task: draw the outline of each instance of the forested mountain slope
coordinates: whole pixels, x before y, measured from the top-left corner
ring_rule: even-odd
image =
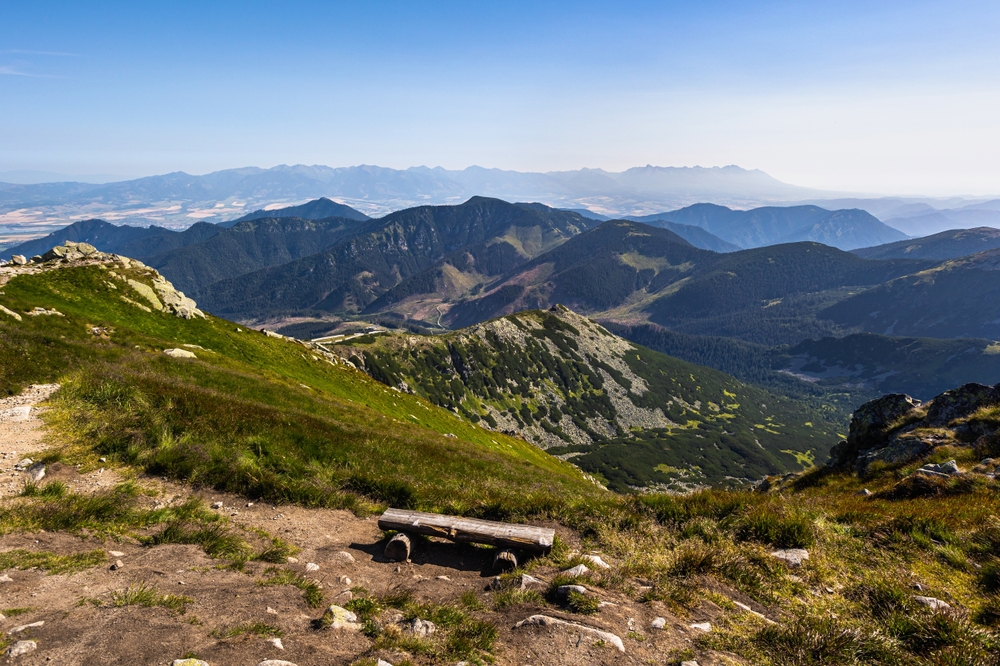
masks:
[[[576,465],[607,480],[614,489],[653,485],[680,489],[706,483],[738,485],[760,475],[798,469],[809,460],[822,459],[836,439],[840,413],[836,409],[811,407],[738,381],[723,373],[677,360],[614,336],[597,324],[559,305],[548,311],[524,311],[441,336],[396,335],[360,338],[332,348],[388,385],[412,390],[486,428],[513,433],[570,459]]]
[[[515,257],[520,261],[526,261],[597,223],[574,213],[534,206],[510,204],[499,200],[474,197],[464,204],[453,206],[424,206],[401,211],[372,222],[365,232],[337,244],[321,253],[233,279],[220,281],[198,291],[199,296],[212,311],[243,317],[294,311],[359,312],[384,293],[404,280],[429,268],[442,259],[461,249],[480,246],[486,254],[495,253],[505,261]]]
[[[853,250],[852,253],[864,258],[888,259],[893,258],[913,258],[943,260],[959,258],[1000,247],[1000,229],[989,227],[979,227],[970,229],[954,229],[921,238],[917,238]]]
[[[66,240],[93,244],[99,251],[117,253],[136,258],[143,258],[203,241],[222,231],[219,226],[202,222],[198,222],[182,232],[175,231],[155,226],[143,227],[116,225],[97,219],[76,222],[44,237],[8,249],[10,254],[20,254],[30,257],[42,254],[55,246],[62,245]]]
[[[368,221],[369,217],[349,206],[335,202],[324,197],[300,205],[268,210],[266,209],[257,210],[233,221],[224,223],[220,226],[230,227],[245,221],[269,218],[283,218],[290,217],[308,220],[318,220],[335,217],[358,221]]]

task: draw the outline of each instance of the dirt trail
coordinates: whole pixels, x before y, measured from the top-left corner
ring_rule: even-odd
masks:
[[[63,533],[33,533],[0,536],[0,552],[20,549],[68,554],[103,550],[108,556],[103,563],[78,573],[50,575],[37,569],[4,571],[10,580],[0,584],[0,627],[5,634],[16,627],[39,622],[45,623],[4,638],[36,641],[36,651],[5,659],[12,664],[163,665],[191,653],[215,666],[255,666],[264,659],[283,659],[299,666],[350,664],[359,659],[380,657],[389,662],[433,663],[425,657],[372,650],[372,641],[356,630],[316,630],[312,622],[321,616],[324,608],[309,608],[300,590],[290,585],[258,586],[268,564],[251,562],[241,571],[224,568],[196,546],[176,545],[145,546],[131,538],[105,541]],[[377,595],[398,588],[411,589],[419,600],[455,604],[464,591],[473,590],[488,605],[492,551],[442,542],[423,544],[408,563],[391,563],[382,559],[383,536],[374,518],[359,518],[345,511],[266,504],[144,476],[139,481],[154,494],[141,500],[154,507],[184,501],[193,496],[202,498],[236,524],[278,536],[301,549],[294,561],[280,565],[322,585],[325,604],[349,602],[352,586],[363,586]],[[594,616],[579,616],[548,605],[526,604],[480,615],[500,628],[495,663],[525,666],[665,663],[700,633],[689,625],[711,620],[719,610],[708,603],[688,618],[673,617],[659,602],[639,604],[618,593],[600,590],[600,599],[608,603]],[[44,433],[38,407],[58,386],[33,386],[20,396],[0,400],[0,505],[4,509],[27,481],[27,473],[13,469],[18,461],[44,449]],[[161,593],[183,595],[193,599],[182,614],[162,607],[111,607],[111,593],[142,583],[153,586]],[[121,477],[111,468],[80,474],[72,467],[55,463],[42,482],[58,478],[79,494],[115,486]],[[585,633],[566,627],[515,627],[516,623],[539,612],[615,633],[624,640],[625,654]],[[219,632],[244,622],[263,622],[281,630],[282,650],[260,636],[219,637]],[[548,581],[559,571],[541,568],[532,574]],[[665,630],[651,629],[650,623],[658,616],[668,619]],[[712,655],[698,654],[699,665],[720,663]],[[559,527],[563,539],[579,544],[574,535]],[[113,571],[108,566],[120,559],[125,566]]]

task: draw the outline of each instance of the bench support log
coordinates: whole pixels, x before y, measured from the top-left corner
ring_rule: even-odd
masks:
[[[378,522],[378,527],[383,530],[392,530],[445,538],[453,541],[479,543],[497,546],[502,549],[516,549],[534,553],[547,554],[552,548],[554,536],[554,529],[482,520],[396,509],[387,509]]]
[[[409,536],[402,532],[395,534],[387,544],[384,551],[384,556],[388,559],[394,561],[406,561],[409,559],[412,545]]]
[[[516,569],[518,565],[518,559],[515,553],[508,549],[497,551],[493,564],[493,569],[496,571],[506,571]]]

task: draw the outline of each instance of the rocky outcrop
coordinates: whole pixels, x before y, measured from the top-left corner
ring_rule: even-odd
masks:
[[[133,259],[100,252],[91,244],[65,241],[64,245],[55,247],[40,256],[29,260],[20,255],[13,256],[9,264],[0,269],[0,287],[15,275],[35,273],[68,266],[102,264],[112,269],[109,273],[115,278],[125,282],[143,303],[123,295],[122,299],[148,311],[163,311],[185,319],[205,318],[205,314],[199,310],[195,301],[176,289],[170,282],[156,271]],[[117,274],[115,267],[140,273],[133,277]],[[61,313],[37,309],[31,315]],[[18,314],[4,308],[0,312],[19,318]]]
[[[1000,407],[1000,387],[971,383],[946,392],[923,404],[907,395],[897,394],[887,395],[867,403],[854,412],[847,439],[833,448],[827,465],[834,468],[851,469],[864,476],[877,463],[891,467],[908,463],[931,453],[939,446],[984,444],[1000,432],[1000,412],[993,414],[988,408]],[[928,473],[952,476],[959,471],[946,463],[940,470],[936,466],[925,466]]]

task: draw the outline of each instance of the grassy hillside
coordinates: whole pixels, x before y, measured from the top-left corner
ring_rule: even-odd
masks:
[[[51,419],[72,448],[154,472],[271,500],[335,506],[363,506],[370,501],[471,513],[525,514],[539,511],[558,497],[589,498],[600,492],[574,468],[517,439],[485,431],[417,397],[393,391],[344,364],[335,364],[302,344],[268,337],[216,318],[184,320],[167,313],[140,309],[144,297],[124,280],[149,283],[150,269],[114,265],[66,268],[16,277],[3,288],[0,304],[17,313],[38,307],[57,310],[61,315],[23,316],[20,322],[0,311],[0,391],[11,393],[29,383],[62,382]],[[164,355],[165,348],[185,348],[196,354],[195,360]]]
[[[591,321],[559,306],[549,311],[525,311],[442,336],[392,335],[354,339],[338,347],[343,355],[389,385],[412,390],[482,426],[513,433],[567,457],[582,468],[606,479],[614,489],[651,485],[679,488],[706,483],[745,482],[765,474],[797,469],[824,455],[837,438],[837,408],[805,407],[783,397],[744,384],[709,368],[695,366],[632,344],[613,335]]]

